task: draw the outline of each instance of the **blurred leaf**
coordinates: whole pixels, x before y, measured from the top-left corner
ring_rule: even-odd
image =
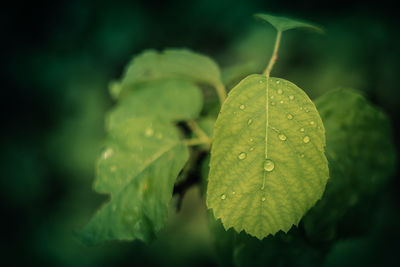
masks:
[[[254,61],[250,61],[246,63],[240,63],[223,69],[222,74],[223,81],[225,85],[229,88],[230,88],[237,84],[237,83],[248,75],[260,72],[260,64]]]
[[[132,89],[136,85],[145,82],[153,81],[159,79],[170,78],[183,79],[199,83],[209,84],[207,85],[217,86],[222,83],[221,80],[219,67],[211,58],[191,51],[186,49],[167,49],[162,52],[158,52],[154,50],[147,50],[135,57],[129,64],[121,81],[120,89],[122,95],[124,90]],[[114,84],[111,91],[113,96],[117,96]]]
[[[298,28],[303,28],[307,29],[312,30],[319,33],[323,33],[323,30],[319,27],[313,24],[306,22],[285,17],[277,16],[272,15],[263,13],[263,14],[259,13],[261,14],[256,14],[254,15],[256,18],[269,23],[278,31],[282,32],[288,30]]]
[[[274,236],[270,236],[261,240],[250,236],[243,232],[237,234],[232,228],[226,232],[219,219],[216,221],[210,217],[210,224],[213,235],[220,266],[320,266],[323,260],[323,253],[315,248],[304,239],[298,229],[293,228],[286,234],[281,232]]]
[[[128,117],[146,116],[155,117],[165,120],[176,121],[192,119],[198,116],[202,108],[203,100],[201,90],[195,85],[187,81],[171,80],[161,80],[150,83],[144,84],[133,91],[125,98],[108,114],[107,123],[107,128],[111,128],[121,120],[123,120]]]
[[[95,186],[97,191],[111,193],[111,199],[92,219],[81,234],[86,243],[97,243],[109,239],[130,240],[138,239],[149,242],[161,228],[166,220],[168,204],[172,197],[173,186],[176,178],[188,158],[188,150],[179,139],[176,129],[171,125],[165,122],[150,118],[128,118],[116,125],[110,130],[107,146],[98,162],[97,175]]]
[[[308,235],[313,238],[320,240],[332,238],[343,216],[358,204],[365,205],[367,197],[381,192],[388,180],[394,172],[395,166],[395,153],[392,141],[390,124],[388,119],[380,110],[373,106],[361,95],[351,90],[338,89],[319,97],[315,102],[323,120],[326,129],[327,143],[326,151],[330,166],[330,176],[324,196],[310,211],[304,219],[304,226]],[[365,217],[371,214],[364,214]],[[353,225],[357,228],[361,226]]]
[[[293,224],[297,225],[301,218],[315,203],[322,196],[328,176],[328,165],[324,154],[325,138],[323,125],[315,106],[302,90],[288,81],[277,78],[271,78],[267,81],[265,75],[251,75],[246,78],[232,90],[222,108],[214,129],[214,142],[212,147],[207,198],[207,206],[213,210],[216,219],[220,218],[226,229],[233,227],[238,233],[242,230],[261,239],[280,230],[287,232]]]

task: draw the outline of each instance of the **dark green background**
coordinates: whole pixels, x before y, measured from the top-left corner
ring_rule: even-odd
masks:
[[[160,234],[160,239],[148,246],[138,242],[128,243],[112,242],[95,247],[86,247],[73,237],[73,231],[80,229],[106,198],[93,192],[90,187],[94,177],[94,161],[101,148],[101,141],[104,136],[103,123],[104,113],[113,105],[107,93],[107,84],[112,79],[119,78],[125,65],[132,56],[147,48],[185,47],[213,56],[222,67],[253,61],[267,62],[273,40],[271,29],[250,17],[255,12],[266,11],[298,17],[316,22],[325,28],[326,35],[320,36],[294,31],[283,36],[280,57],[272,74],[293,81],[314,98],[336,87],[352,88],[364,91],[368,99],[386,112],[392,121],[395,144],[398,149],[400,104],[399,99],[400,40],[398,30],[396,8],[385,1],[369,4],[363,1],[347,2],[306,1],[294,3],[279,1],[224,1],[208,0],[186,1],[74,1],[15,1],[2,4],[0,19],[2,28],[1,55],[2,62],[1,119],[2,123],[0,200],[2,213],[1,220],[1,261],[6,265],[96,266],[135,265],[184,265],[207,266],[216,264],[216,258],[207,224],[205,208],[196,188],[188,192],[181,213],[172,215],[166,230]],[[330,255],[326,264],[330,266],[342,266],[346,263],[361,266],[369,264],[395,265],[400,238],[398,227],[400,220],[399,204],[400,184],[397,174],[380,198],[380,209],[369,211],[376,214],[372,238],[352,233],[353,239],[345,240]]]

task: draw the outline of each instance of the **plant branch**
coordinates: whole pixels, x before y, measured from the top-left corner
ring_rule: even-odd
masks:
[[[281,35],[282,35],[282,31],[279,31],[278,29],[273,52],[273,53],[270,60],[268,65],[264,73],[267,77],[267,79],[270,75],[270,73],[278,57],[278,51],[280,43]]]
[[[211,138],[201,129],[201,127],[193,120],[189,120],[186,122],[191,131],[193,132],[201,139],[207,140]]]
[[[206,145],[210,145],[211,143],[211,139],[207,140],[199,139],[200,138],[196,138],[192,139],[185,139],[184,141],[185,145],[190,146],[202,145],[202,144]]]
[[[215,85],[215,87],[219,100],[221,104],[222,105],[226,98],[226,91],[225,87],[223,83],[218,83],[220,84]]]

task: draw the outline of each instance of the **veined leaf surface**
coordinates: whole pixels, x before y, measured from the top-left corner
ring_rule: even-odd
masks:
[[[319,27],[313,24],[299,20],[297,20],[285,17],[272,15],[268,14],[256,14],[255,17],[259,19],[269,23],[277,30],[282,32],[288,30],[298,28],[303,28],[307,29],[312,30],[319,33],[323,33],[323,30]]]
[[[138,117],[149,116],[171,121],[175,121],[193,119],[197,117],[202,109],[203,101],[202,93],[199,87],[192,83],[187,81],[177,80],[162,80],[144,84],[136,90],[131,92],[127,97],[122,99],[114,109],[107,115],[107,129],[112,128],[114,124],[119,124],[120,121],[130,117]]]
[[[119,92],[130,89],[136,85],[145,82],[168,78],[183,79],[198,83],[208,84],[212,86],[217,86],[221,84],[221,75],[218,65],[209,57],[191,51],[187,49],[168,49],[161,52],[153,50],[148,50],[139,55],[134,58],[127,68],[120,85],[113,83],[110,89],[114,97],[118,97]]]
[[[111,239],[128,240],[139,239],[145,241],[151,240],[155,234],[163,225],[167,216],[167,206],[172,196],[173,186],[176,178],[188,158],[188,150],[180,140],[176,129],[169,123],[147,117],[148,118],[130,118],[113,127],[110,132],[107,146],[98,162],[95,188],[98,192],[111,193],[111,200],[96,214],[85,228],[82,234],[85,241],[89,243],[95,243]]]
[[[222,108],[214,129],[214,139],[211,154],[209,182],[207,192],[207,206],[212,209],[216,218],[220,218],[226,230],[232,227],[238,232],[242,230],[261,239],[280,230],[287,232],[293,225],[297,225],[301,218],[322,196],[329,174],[327,161],[324,154],[325,140],[324,126],[313,103],[301,89],[286,80],[275,78],[267,78],[263,75],[250,75],[239,83],[230,93]]]

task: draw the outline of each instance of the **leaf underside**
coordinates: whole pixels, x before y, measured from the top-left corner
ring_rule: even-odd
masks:
[[[286,233],[293,225],[297,225],[301,218],[322,196],[329,174],[327,161],[324,154],[325,140],[324,126],[313,103],[301,89],[286,80],[278,78],[267,78],[263,75],[250,75],[239,83],[230,93],[222,108],[214,129],[214,139],[211,154],[209,182],[207,192],[207,206],[212,209],[216,218],[220,218],[226,230],[232,227],[238,232],[243,230],[260,239],[282,230]]]
[[[256,18],[269,23],[278,31],[282,31],[280,32],[286,31],[292,29],[301,28],[310,30],[314,31],[318,33],[323,33],[324,31],[319,27],[311,23],[280,16],[276,16],[268,14],[255,14]]]

